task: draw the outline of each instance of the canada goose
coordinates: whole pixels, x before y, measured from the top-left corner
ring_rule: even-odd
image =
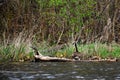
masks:
[[[78,51],[77,43],[75,41],[74,45],[75,47],[75,51],[72,55],[72,59],[79,60],[83,59],[84,55],[83,53],[82,55],[82,53]]]

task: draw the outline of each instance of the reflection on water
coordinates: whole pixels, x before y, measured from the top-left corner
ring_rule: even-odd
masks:
[[[28,63],[0,63],[0,80],[51,80],[49,79],[56,80],[120,80],[120,63],[118,62],[57,62],[41,62],[37,63],[32,62]]]

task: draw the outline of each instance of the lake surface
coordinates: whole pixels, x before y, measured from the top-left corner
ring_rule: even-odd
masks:
[[[0,80],[120,80],[120,62],[36,62],[38,63],[32,62],[19,63],[15,62],[17,63],[0,63]]]

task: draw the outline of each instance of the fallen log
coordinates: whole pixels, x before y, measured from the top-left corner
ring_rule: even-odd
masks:
[[[35,62],[41,61],[46,62],[69,62],[73,60],[71,59],[64,58],[52,57],[46,56],[34,55],[35,59]]]
[[[65,58],[52,57],[46,56],[34,55],[35,61],[36,62],[41,62],[39,61],[46,62],[106,62],[104,61],[109,62],[115,62],[119,60],[116,59],[106,59],[96,60],[98,59],[94,60],[77,60]]]
[[[65,58],[61,58],[55,57],[45,56],[40,53],[35,47],[32,47],[32,49],[33,49],[35,54],[34,55],[35,62],[79,62],[77,61],[82,62],[101,62],[105,61],[110,62],[115,62],[119,60],[115,58],[116,59],[97,59],[91,60],[93,59],[83,60],[78,60]]]
[[[34,50],[35,55],[34,53],[35,62],[40,62],[38,61],[47,62],[69,62],[73,60],[71,59],[64,58],[52,57],[48,56],[44,56],[37,50],[38,49],[34,47],[30,47]]]

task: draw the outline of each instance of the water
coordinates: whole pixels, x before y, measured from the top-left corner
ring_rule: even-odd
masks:
[[[120,63],[118,62],[39,62],[37,63],[33,62],[29,62],[27,63],[0,63],[0,80],[120,80]]]

